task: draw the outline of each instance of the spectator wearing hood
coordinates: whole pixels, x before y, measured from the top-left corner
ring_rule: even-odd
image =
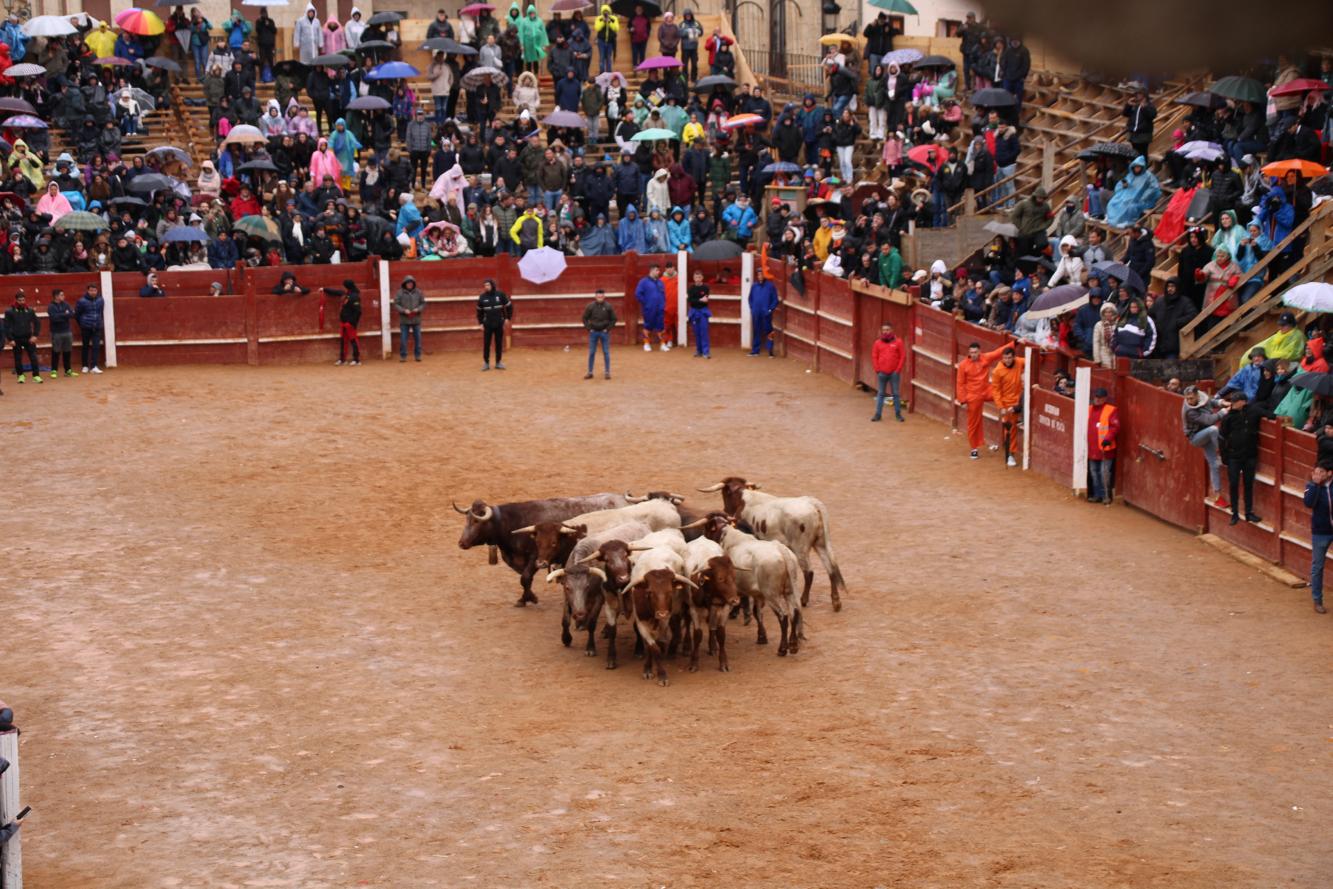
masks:
[[[1274,249],[1290,236],[1296,224],[1296,213],[1283,188],[1272,188],[1261,202],[1258,217],[1262,235],[1265,236]],[[1269,264],[1269,278],[1276,278],[1294,262],[1298,255],[1293,250],[1294,244],[1288,244]]]
[[[1147,282],[1151,276],[1151,272],[1156,260],[1156,251],[1152,234],[1145,226],[1136,226],[1127,245],[1124,261],[1131,271],[1135,272],[1143,282]]]
[[[1239,241],[1236,248],[1235,258],[1244,276],[1238,295],[1238,304],[1243,304],[1265,286],[1266,269],[1262,269],[1251,276],[1249,274],[1268,252],[1272,246],[1262,232],[1262,227],[1258,221],[1253,221],[1246,228],[1245,234]]]
[[[1139,359],[1151,357],[1156,344],[1156,328],[1142,300],[1134,296],[1129,301],[1117,324],[1112,341],[1113,348],[1117,357]]]
[[[398,316],[400,331],[400,342],[399,346],[400,362],[406,362],[409,337],[413,341],[414,357],[419,363],[422,359],[421,330],[421,320],[425,305],[424,295],[418,288],[414,276],[407,275],[404,279],[394,298],[393,304]]]
[[[313,58],[324,53],[325,41],[325,28],[318,20],[317,11],[312,3],[308,3],[303,16],[297,22],[293,30],[293,47],[297,52],[301,63],[308,66]]]
[[[1105,216],[1107,223],[1114,226],[1123,227],[1133,224],[1145,213],[1154,207],[1161,194],[1160,184],[1148,168],[1146,158],[1140,155],[1131,162],[1130,171],[1116,185],[1113,195],[1107,203]]]
[[[1180,291],[1178,279],[1173,277],[1166,282],[1164,294],[1153,302],[1149,314],[1156,328],[1157,343],[1152,355],[1153,358],[1173,359],[1178,358],[1180,353],[1180,332],[1193,318],[1195,314],[1193,306]]]
[[[668,250],[673,253],[682,250],[693,253],[693,246],[690,221],[686,209],[680,206],[675,206],[671,208],[670,218],[666,221]]]
[[[635,206],[631,203],[627,203],[624,207],[621,218],[618,224],[617,239],[620,252],[628,252],[632,250],[639,253],[646,253],[646,235],[643,222],[639,217]]]
[[[210,267],[216,269],[230,269],[235,268],[240,258],[239,249],[237,244],[224,229],[218,233],[217,237],[209,242],[207,254]]]
[[[582,256],[605,256],[614,255],[619,252],[617,248],[615,232],[608,223],[606,212],[598,212],[595,218],[595,224],[590,228],[584,230],[580,239]]]

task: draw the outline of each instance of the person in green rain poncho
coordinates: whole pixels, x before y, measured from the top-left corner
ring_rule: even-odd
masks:
[[[342,187],[345,193],[350,187],[356,165],[356,153],[362,146],[359,140],[348,128],[344,118],[340,118],[335,122],[333,131],[329,135],[329,147],[337,158],[343,173],[343,180]]]
[[[529,5],[525,16],[519,24],[519,34],[525,67],[535,73],[539,73],[540,63],[546,58],[546,48],[549,42],[545,24],[538,15],[535,5]]]

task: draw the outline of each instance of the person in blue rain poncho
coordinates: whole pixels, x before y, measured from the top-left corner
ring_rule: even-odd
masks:
[[[1116,186],[1115,190],[1106,207],[1106,223],[1116,226],[1129,226],[1157,203],[1161,193],[1160,183],[1148,168],[1146,158],[1139,156],[1132,161],[1129,172]]]

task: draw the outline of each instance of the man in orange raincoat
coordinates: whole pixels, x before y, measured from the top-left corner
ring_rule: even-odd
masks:
[[[1002,429],[1002,445],[1008,468],[1018,466],[1014,452],[1014,434],[1021,417],[1024,391],[1023,382],[1025,358],[1017,358],[1014,346],[1005,346],[1001,354],[1001,360],[991,375],[990,388],[991,399],[999,410]]]
[[[967,357],[960,361],[957,370],[955,396],[957,405],[967,409],[967,432],[971,449],[970,458],[974,460],[979,459],[980,448],[984,445],[983,418],[984,403],[990,399],[991,391],[989,376],[992,366],[998,361],[1007,345],[983,354],[979,342],[969,344]]]

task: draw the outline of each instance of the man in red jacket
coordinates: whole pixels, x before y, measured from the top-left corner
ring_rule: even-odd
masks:
[[[873,422],[880,422],[886,394],[886,385],[891,389],[895,416],[898,422],[904,422],[901,410],[900,383],[902,369],[905,357],[902,341],[894,335],[892,325],[886,322],[882,325],[880,337],[874,344],[872,352],[872,363],[877,376],[877,390]]]
[[[967,408],[967,431],[970,447],[970,459],[979,459],[980,449],[984,444],[984,405],[990,397],[990,372],[992,367],[1001,357],[1004,350],[1013,344],[1007,342],[991,352],[983,354],[979,342],[972,342],[969,346],[967,356],[958,364],[955,389],[956,405]]]
[[[1120,427],[1117,408],[1107,402],[1109,391],[1100,387],[1093,391],[1088,423],[1087,441],[1090,480],[1090,501],[1103,502],[1108,506],[1113,504],[1112,484],[1117,435]]]

